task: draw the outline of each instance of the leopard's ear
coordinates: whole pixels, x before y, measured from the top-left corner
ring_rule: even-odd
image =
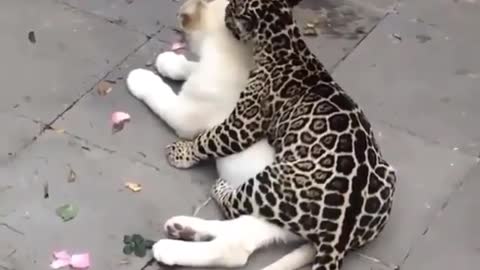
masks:
[[[294,7],[299,4],[302,0],[285,0],[289,6],[293,8]]]

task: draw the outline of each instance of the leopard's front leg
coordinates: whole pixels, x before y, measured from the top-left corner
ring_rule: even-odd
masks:
[[[220,124],[202,133],[192,141],[178,141],[175,143],[167,146],[167,159],[170,164],[177,168],[188,168],[196,164],[200,161],[210,158],[217,158],[226,156],[240,152],[248,147],[260,139],[264,137],[264,131],[262,127],[268,125],[267,120],[262,115],[262,109],[260,99],[260,93],[247,93],[241,93],[240,100],[230,116]]]

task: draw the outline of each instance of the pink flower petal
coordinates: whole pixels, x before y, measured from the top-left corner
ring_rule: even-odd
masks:
[[[179,50],[184,49],[186,48],[186,44],[182,42],[176,42],[172,44],[171,49],[172,51],[176,51]]]
[[[56,259],[63,260],[70,260],[71,256],[67,251],[63,250],[59,251],[55,251],[53,254],[53,255]]]
[[[131,118],[129,114],[124,112],[114,112],[111,117],[113,124],[119,124],[121,122],[127,121]]]
[[[71,265],[70,264],[70,260],[58,259],[56,260],[54,260],[50,265],[51,268],[53,269],[57,269]]]
[[[125,123],[129,122],[131,117],[130,116],[128,113],[122,112],[114,112],[111,117],[112,125],[112,133],[115,133],[120,131],[123,130]]]
[[[70,265],[75,268],[81,268],[79,269],[88,268],[90,265],[90,257],[88,253],[84,253],[82,254],[76,254],[72,255]]]

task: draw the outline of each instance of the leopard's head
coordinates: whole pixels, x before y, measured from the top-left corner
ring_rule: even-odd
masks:
[[[230,0],[230,1],[226,8],[225,23],[227,27],[237,39],[245,42],[252,41],[262,41],[270,39],[275,34],[284,30],[289,26],[294,24],[292,13],[292,8],[298,4],[302,0]]]

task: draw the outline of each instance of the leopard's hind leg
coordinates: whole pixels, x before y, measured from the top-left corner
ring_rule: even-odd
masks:
[[[279,164],[275,163],[269,166],[255,177],[248,180],[242,185],[235,189],[228,184],[225,180],[219,179],[214,186],[212,192],[213,197],[221,207],[225,215],[229,218],[234,218],[243,215],[252,215],[261,217],[272,223],[289,230],[294,233],[308,240],[315,247],[315,256],[312,267],[313,270],[339,270],[346,252],[346,249],[340,249],[335,239],[327,239],[327,236],[338,235],[342,226],[337,226],[329,231],[321,228],[321,215],[314,215],[306,211],[304,207],[299,206],[301,203],[294,190],[286,188],[289,185],[282,185],[287,179],[288,175],[284,174],[283,170],[288,170],[288,164]],[[306,189],[306,191],[311,190],[308,196],[312,199],[317,199],[317,203],[321,203],[321,194],[314,189]]]

